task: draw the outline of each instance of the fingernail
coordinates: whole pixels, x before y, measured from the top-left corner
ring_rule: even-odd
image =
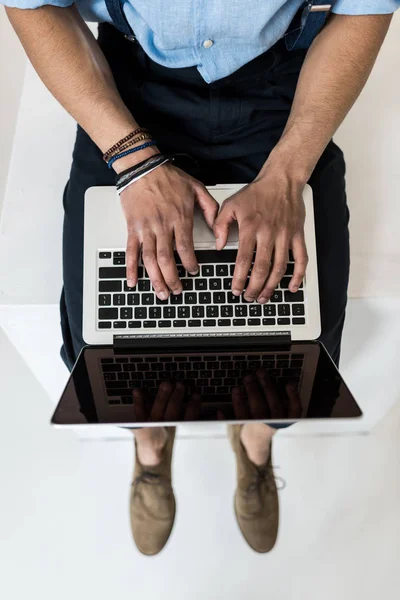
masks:
[[[265,297],[260,297],[257,301],[259,302],[257,303],[263,304],[267,302],[267,298]]]
[[[166,300],[168,297],[168,293],[164,291],[162,291],[161,293],[160,291],[159,298],[162,300]]]
[[[252,297],[245,296],[245,300],[248,302],[253,302],[254,300],[254,298]]]
[[[298,286],[296,285],[292,287],[293,292],[296,292],[298,290]]]
[[[127,280],[127,283],[128,287],[134,287],[134,285],[135,285],[133,280]]]
[[[199,270],[198,269],[194,271],[190,271],[188,272],[192,275],[195,275],[199,273]]]
[[[232,290],[232,294],[236,296],[240,296],[241,292],[237,289],[233,289],[235,290]]]
[[[178,288],[172,291],[173,295],[180,295],[182,293],[182,289],[180,288]]]

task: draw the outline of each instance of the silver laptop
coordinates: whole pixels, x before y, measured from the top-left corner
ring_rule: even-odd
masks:
[[[92,187],[85,196],[83,337],[87,344],[81,351],[52,419],[54,426],[72,426],[80,424],[134,426],[176,425],[183,421],[272,422],[293,422],[300,419],[355,418],[363,414],[321,342],[314,340],[321,334],[312,192],[308,184],[303,192],[306,209],[305,236],[309,259],[306,276],[300,290],[294,294],[287,290],[295,262],[289,260],[286,272],[270,301],[264,305],[249,303],[231,294],[231,283],[238,243],[238,229],[231,228],[228,244],[224,250],[216,252],[214,236],[205,223],[200,212],[196,212],[194,222],[194,242],[200,269],[198,275],[190,276],[176,258],[179,274],[183,284],[183,293],[164,302],[157,299],[142,264],[140,268],[138,284],[134,289],[127,288],[125,264],[126,226],[119,199],[112,187]],[[183,382],[187,393],[185,402],[172,404],[162,415],[157,407],[157,422],[152,418],[160,387],[164,381]],[[257,376],[267,372],[274,390],[271,397],[255,400],[245,395],[245,375]],[[208,186],[209,191],[220,204],[244,185],[224,185]],[[233,389],[243,390],[243,401],[235,402]],[[295,393],[288,397],[287,383],[295,384]],[[135,401],[137,388],[146,400]],[[195,395],[197,399],[195,407],[191,402]]]

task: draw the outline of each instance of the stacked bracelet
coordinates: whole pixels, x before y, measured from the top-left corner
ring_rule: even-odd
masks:
[[[141,150],[154,145],[156,144],[156,141],[151,141],[134,148],[125,151],[115,155],[108,161],[108,168],[112,169],[111,168],[114,162],[119,159],[132,153],[134,153]]]
[[[104,153],[103,158],[104,161],[106,162],[110,159],[112,154],[117,150],[124,144],[129,140],[130,140],[136,135],[140,133],[148,132],[148,130],[140,127],[135,130],[122,139],[120,140],[108,150]]]
[[[116,184],[117,193],[120,194],[130,185],[147,174],[166,163],[173,162],[171,158],[162,154],[157,154],[128,169],[120,174],[117,179]]]
[[[129,148],[137,143],[141,141],[147,140],[151,140],[152,138],[151,134],[143,134],[134,138],[121,145],[121,147],[116,150],[108,157],[106,162],[107,162],[116,154],[118,154]]]

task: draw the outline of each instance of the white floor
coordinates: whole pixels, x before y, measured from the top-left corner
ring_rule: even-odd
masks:
[[[391,328],[382,306],[369,305],[369,326],[375,318],[374,336],[369,335],[366,326],[357,321],[358,307],[351,303],[343,353],[349,380],[364,409],[392,405],[371,432],[324,436],[278,434],[275,441],[274,462],[280,486],[281,525],[278,543],[270,555],[256,556],[242,541],[233,516],[232,499],[235,482],[233,457],[225,437],[196,438],[180,437],[175,444],[174,477],[178,506],[177,521],[168,545],[159,556],[147,559],[138,553],[131,539],[128,516],[128,499],[133,460],[131,439],[81,441],[70,431],[53,430],[48,424],[54,403],[4,332],[0,329],[1,380],[0,387],[2,405],[0,471],[1,475],[0,516],[0,596],[9,600],[36,597],[45,599],[122,598],[130,595],[148,600],[164,597],[179,600],[189,598],[303,600],[364,600],[397,597],[400,584],[398,558],[400,551],[400,468],[400,391],[395,354],[400,336],[399,322]],[[48,357],[43,353],[42,373]]]

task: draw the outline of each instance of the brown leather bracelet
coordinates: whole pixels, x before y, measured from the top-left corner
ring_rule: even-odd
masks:
[[[120,140],[109,149],[103,154],[103,160],[107,161],[111,154],[115,152],[115,150],[119,149],[124,143],[131,139],[136,135],[139,133],[144,132],[148,132],[147,128],[143,128],[139,127],[124,138]]]
[[[152,135],[150,134],[143,134],[127,142],[107,156],[106,162],[107,162],[116,154],[122,152],[128,148],[143,140],[152,139]]]

